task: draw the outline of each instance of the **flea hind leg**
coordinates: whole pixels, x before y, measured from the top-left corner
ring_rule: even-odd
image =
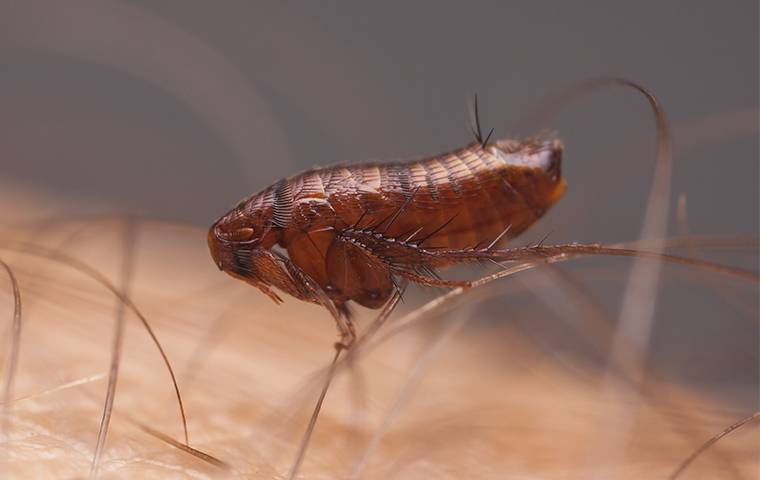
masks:
[[[343,240],[357,246],[363,250],[371,257],[376,258],[386,265],[392,274],[420,285],[428,286],[454,288],[470,288],[473,282],[461,280],[447,280],[439,278],[433,270],[437,267],[449,264],[453,261],[466,261],[477,260],[476,256],[483,254],[470,249],[435,249],[423,248],[417,243],[386,237],[372,231],[366,231],[351,230],[342,233]]]
[[[471,281],[463,280],[451,280],[441,279],[431,275],[425,275],[413,272],[405,271],[398,271],[398,270],[393,272],[419,285],[437,287],[460,288],[469,288],[473,285]]]

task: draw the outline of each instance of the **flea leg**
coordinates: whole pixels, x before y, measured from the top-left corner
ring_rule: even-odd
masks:
[[[355,326],[351,319],[347,309],[346,310],[342,304],[336,306],[339,314],[335,319],[340,336],[340,341],[335,343],[336,350],[350,349],[357,337],[356,333]]]

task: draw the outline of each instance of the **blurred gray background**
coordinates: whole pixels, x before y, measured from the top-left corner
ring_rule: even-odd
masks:
[[[0,0],[0,173],[3,183],[40,189],[86,201],[95,210],[129,212],[208,225],[239,199],[304,168],[338,162],[402,158],[437,153],[469,142],[468,109],[475,91],[481,99],[481,122],[499,138],[521,133],[513,126],[546,96],[585,78],[612,75],[638,81],[660,97],[675,131],[674,203],[678,194],[686,194],[690,229],[697,233],[757,235],[758,227],[758,1],[428,2],[401,2],[99,1],[51,2]],[[524,239],[531,242],[552,231],[550,241],[613,242],[637,238],[654,165],[654,122],[645,100],[630,91],[614,89],[583,97],[545,124],[566,142],[564,172],[570,185],[565,199]],[[659,322],[656,340],[662,352],[683,341],[691,352],[674,360],[687,378],[696,357],[705,356],[713,372],[699,372],[717,383],[729,375],[746,383],[757,382],[757,324],[710,295],[696,299],[683,284],[660,306],[664,316],[689,319],[696,311],[703,316],[690,322]],[[613,316],[620,291],[608,297]],[[755,257],[744,257],[745,267],[754,268]],[[724,362],[726,350],[736,354]]]

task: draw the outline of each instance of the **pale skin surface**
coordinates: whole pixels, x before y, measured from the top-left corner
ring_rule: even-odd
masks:
[[[473,475],[501,479],[505,474],[541,478],[584,478],[588,473],[589,446],[598,444],[597,419],[606,418],[597,390],[604,371],[567,353],[553,352],[526,336],[517,321],[561,325],[529,292],[557,290],[556,278],[526,275],[521,281],[498,284],[499,294],[510,300],[491,313],[466,307],[399,335],[361,360],[356,370],[341,373],[330,390],[301,471],[303,478],[347,476],[362,462],[361,478],[460,478]],[[322,309],[289,299],[279,307],[250,287],[219,275],[207,258],[202,230],[148,223],[141,226],[131,287],[134,302],[150,320],[174,366],[187,410],[190,445],[224,462],[231,471],[189,455],[145,432],[140,423],[181,442],[182,428],[171,386],[158,354],[134,316],[127,315],[122,361],[111,428],[106,441],[99,473],[108,478],[271,478],[287,474],[320,384],[311,375],[330,361],[335,333],[330,316]],[[115,300],[100,285],[53,263],[3,250],[3,257],[15,270],[24,300],[24,325],[8,433],[3,433],[3,469],[11,477],[68,478],[88,476],[102,409],[114,324]],[[590,472],[620,478],[665,477],[701,443],[747,413],[728,402],[728,392],[681,387],[648,375],[626,457],[614,466],[598,462]],[[88,262],[116,282],[120,277],[120,220],[91,220],[46,227],[43,243]],[[755,425],[723,440],[697,460],[684,478],[712,478],[729,473],[729,478],[751,478],[757,467]],[[1,332],[6,353],[13,302],[7,281],[0,295],[0,308],[7,312]],[[398,411],[368,458],[364,456],[388,411]],[[29,204],[27,218],[48,218],[50,200]],[[611,281],[620,276],[618,266],[585,273]],[[412,294],[398,316],[424,301]],[[12,231],[14,239],[29,238],[35,227]],[[475,321],[489,315],[503,321],[486,325]],[[12,224],[22,213],[17,209],[4,215]],[[409,374],[420,380],[405,389]],[[408,392],[395,408],[399,392]]]

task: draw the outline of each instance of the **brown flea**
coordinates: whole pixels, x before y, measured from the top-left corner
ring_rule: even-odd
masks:
[[[354,339],[347,302],[353,301],[367,308],[378,309],[387,303],[403,278],[427,286],[460,286],[467,282],[441,280],[434,271],[455,263],[493,258],[496,250],[537,221],[564,194],[565,182],[561,176],[562,144],[558,141],[519,141],[505,140],[489,144],[478,141],[452,152],[412,161],[350,165],[310,170],[279,182],[244,200],[213,224],[208,234],[209,249],[219,269],[260,289],[276,302],[282,301],[271,287],[303,300],[323,305],[336,317],[345,346]],[[288,254],[280,253],[274,246],[282,247]]]

